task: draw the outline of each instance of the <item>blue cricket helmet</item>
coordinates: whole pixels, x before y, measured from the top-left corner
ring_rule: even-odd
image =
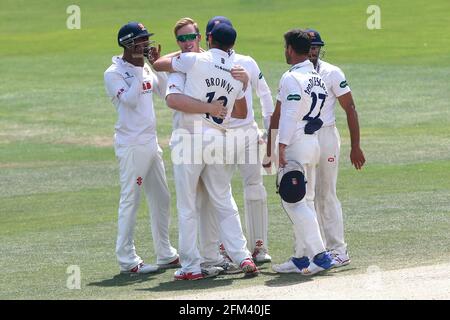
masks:
[[[231,21],[227,18],[223,16],[215,16],[208,21],[206,28],[206,33],[204,33],[208,36],[211,32],[215,25],[222,23],[226,24],[232,27],[233,27]]]
[[[306,186],[305,171],[302,165],[298,162],[294,160],[287,160],[288,164],[283,168],[280,167],[278,170],[276,180],[276,189],[282,200],[288,203],[296,203],[300,201],[305,197],[306,193]]]
[[[122,26],[118,33],[118,45],[124,48],[129,48],[133,44],[136,39],[143,37],[149,37],[155,34],[149,33],[143,24],[138,22],[130,22],[123,26]]]
[[[325,44],[322,40],[320,35],[319,32],[313,29],[306,29],[305,32],[307,32],[311,38],[311,45],[322,46],[326,45]]]

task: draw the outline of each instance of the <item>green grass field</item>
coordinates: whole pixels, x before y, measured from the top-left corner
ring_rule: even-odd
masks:
[[[166,53],[176,49],[172,31],[175,21],[186,15],[196,19],[203,31],[208,18],[217,15],[229,16],[238,31],[237,52],[254,56],[266,76],[274,96],[280,76],[289,67],[284,63],[283,33],[292,27],[312,27],[318,29],[326,43],[326,60],[340,66],[346,74],[355,99],[360,118],[362,146],[368,163],[360,173],[349,164],[349,140],[344,112],[338,111],[338,126],[343,140],[338,193],[344,210],[347,242],[353,262],[349,267],[330,272],[326,276],[337,276],[365,272],[368,266],[376,265],[384,270],[447,262],[450,258],[450,92],[449,88],[450,60],[450,4],[445,0],[428,2],[416,1],[325,1],[312,5],[311,1],[232,0],[228,1],[135,1],[132,7],[122,1],[78,1],[81,11],[81,30],[66,29],[67,9],[71,1],[23,1],[2,0],[0,14],[0,68],[2,77],[0,101],[0,299],[148,299],[170,297],[200,290],[230,289],[255,285],[280,286],[304,281],[295,275],[275,275],[268,264],[263,265],[261,276],[249,280],[237,275],[196,282],[172,282],[173,271],[137,277],[120,276],[114,253],[119,195],[118,170],[112,146],[112,137],[116,113],[104,91],[103,72],[111,64],[111,56],[121,52],[116,44],[116,34],[121,25],[132,20],[141,21],[152,31]],[[270,252],[275,263],[285,260],[292,253],[292,228],[275,192],[273,176],[265,176],[270,215],[269,240]],[[167,143],[171,129],[171,111],[157,98],[156,103],[159,139],[164,150],[169,184],[173,195],[171,234],[172,243],[177,247],[178,240],[174,185]],[[148,262],[155,262],[146,205],[142,200],[136,232],[136,243],[139,254]],[[366,28],[367,8],[372,3],[381,7],[381,30],[370,30]],[[75,264],[81,269],[81,290],[68,290],[66,268]],[[236,202],[243,211],[243,192],[239,176],[234,176],[233,187]]]

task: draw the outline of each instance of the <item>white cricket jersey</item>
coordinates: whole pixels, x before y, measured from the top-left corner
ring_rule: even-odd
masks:
[[[153,102],[153,92],[156,92],[162,98],[166,87],[166,81],[162,72],[156,75],[147,63],[142,67],[137,67],[125,61],[119,56],[114,56],[112,59],[113,64],[105,71],[104,76],[105,85],[107,93],[115,107],[118,113],[118,120],[115,126],[115,142],[121,145],[126,145],[145,144],[156,139],[156,121]]]
[[[185,83],[186,79],[186,75],[182,73],[178,72],[173,72],[175,73],[170,73],[168,77],[167,83],[166,98],[170,94],[183,94],[184,92]],[[173,115],[172,119],[173,131],[181,127],[181,122],[183,119],[183,112],[177,110],[173,110]]]
[[[254,120],[253,100],[252,92],[255,91],[260,100],[262,110],[262,114],[266,128],[267,130],[270,118],[274,111],[274,106],[270,90],[260,69],[256,62],[252,57],[238,54],[233,51],[232,50],[231,59],[233,59],[233,64],[242,66],[248,73],[250,77],[248,86],[245,92],[245,95],[248,111],[246,119],[239,119],[233,118],[229,119],[229,128],[235,128],[242,127],[253,124]]]
[[[326,62],[319,59],[317,65],[316,70],[322,78],[326,85],[328,92],[328,96],[323,107],[321,111],[321,118],[326,126],[335,124],[335,107],[337,98],[351,91],[344,74],[340,68],[331,64]]]
[[[315,70],[313,65],[308,59],[291,67],[288,71],[284,73],[280,81],[278,99],[281,103],[280,119],[279,126],[279,142],[288,145],[292,143],[292,140],[296,134],[302,132],[308,120],[314,119],[320,116],[320,110],[328,94],[325,83]]]
[[[210,102],[218,100],[222,100],[228,109],[227,115],[225,119],[221,119],[215,118],[208,114],[183,113],[179,120],[179,126],[190,131],[196,121],[203,121],[203,133],[212,134],[223,134],[223,130],[227,128],[229,119],[236,99],[240,99],[244,97],[244,93],[242,89],[243,85],[240,81],[234,79],[231,75],[230,71],[233,65],[233,61],[228,54],[228,53],[218,49],[211,49],[202,53],[183,53],[179,56],[172,59],[172,66],[175,71],[186,74],[186,79],[183,93],[204,102]],[[169,90],[174,83],[168,82]]]

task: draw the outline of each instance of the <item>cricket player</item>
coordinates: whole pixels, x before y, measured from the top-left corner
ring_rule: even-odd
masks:
[[[118,113],[118,120],[115,126],[115,134],[114,138],[115,152],[119,165],[121,191],[118,216],[118,232],[116,246],[116,253],[121,272],[128,273],[146,273],[155,272],[160,268],[179,267],[179,258],[177,252],[171,245],[169,240],[170,196],[166,180],[164,164],[162,158],[162,151],[158,144],[156,133],[156,122],[153,104],[153,93],[163,96],[167,82],[157,73],[152,72],[150,66],[144,62],[144,53],[149,44],[149,37],[153,35],[147,31],[143,24],[131,21],[120,29],[118,35],[118,45],[124,49],[123,55],[112,57],[113,64],[105,71],[104,76],[106,90]],[[133,240],[136,217],[140,202],[141,188],[146,194],[152,222],[151,227],[155,251],[157,256],[157,265],[144,264],[143,260],[137,255]],[[159,52],[152,51],[150,60],[155,59]]]
[[[204,184],[200,176],[196,194],[196,203],[197,209],[200,215],[199,224],[199,248],[202,259],[201,267],[203,275],[213,276],[216,268],[221,268],[220,273],[229,274],[242,272],[239,266],[224,257],[220,253],[218,245],[218,230],[216,214],[210,200]],[[208,113],[216,117],[223,117],[226,113],[228,109],[221,104],[217,105],[213,103],[202,103],[199,101],[192,102],[188,96],[183,95],[185,85],[186,77],[184,73],[177,72],[169,74],[168,82],[169,84],[166,95],[173,94],[170,98],[173,101],[176,96],[188,101],[178,103],[184,108],[182,111],[190,113]],[[182,52],[205,52],[200,46],[201,36],[198,25],[193,19],[186,17],[178,20],[175,25],[174,32],[177,44]],[[172,57],[177,56],[180,52],[174,52],[161,57],[158,61],[158,67],[166,71],[170,70],[171,67]],[[245,70],[239,66],[233,66],[231,73],[234,78],[244,83],[248,83],[248,76]],[[213,216],[212,220],[216,222],[214,225],[213,236],[210,235],[211,230],[202,231],[204,216],[208,217]],[[180,127],[179,123],[183,116],[181,110],[173,110],[173,124],[174,134]],[[213,239],[212,251],[208,252],[204,250],[207,236]],[[194,103],[201,108],[193,110]]]
[[[271,92],[259,67],[254,59],[249,56],[241,55],[232,50],[229,54],[235,65],[241,66],[249,73],[250,79],[245,95],[248,110],[246,119],[229,118],[227,133],[229,137],[236,136],[237,142],[241,141],[244,143],[237,143],[237,154],[236,163],[243,181],[245,204],[245,216],[246,234],[248,242],[248,248],[252,253],[253,260],[260,263],[272,261],[267,248],[268,240],[268,222],[267,195],[261,173],[261,163],[258,153],[258,145],[261,141],[259,130],[254,117],[252,89],[256,91],[261,103],[265,129],[269,129],[270,119],[274,109]],[[215,255],[218,240],[217,223],[214,215],[208,214],[208,210],[204,210],[200,224],[200,246],[202,254],[207,261],[211,261]],[[221,23],[226,24],[232,27],[232,23],[227,17],[217,16],[210,19],[206,28],[206,37],[210,34],[214,26]],[[220,243],[220,248],[223,256],[227,257],[226,247]],[[206,198],[202,207],[211,208]]]
[[[325,84],[314,68],[308,57],[311,44],[311,39],[305,31],[298,29],[293,29],[284,34],[286,62],[293,67],[284,73],[280,81],[278,99],[280,103],[279,138],[279,167],[285,167],[288,161],[296,161],[302,165],[305,170],[307,196],[314,190],[315,168],[319,160],[320,152],[317,131],[322,123],[320,119],[320,110],[327,97],[328,93]],[[332,268],[332,258],[326,251],[321,235],[314,208],[308,205],[305,198],[298,202],[290,203],[283,200],[282,204],[293,224],[296,246],[295,254],[285,263],[271,266],[274,271],[280,273],[299,273],[305,275],[311,275]]]
[[[349,130],[351,143],[350,160],[357,170],[361,169],[365,162],[364,154],[360,147],[360,134],[358,117],[351,91],[344,74],[340,68],[329,63],[319,59],[321,49],[325,44],[316,30],[306,29],[312,40],[312,44],[309,56],[310,61],[314,64],[315,69],[323,79],[327,88],[328,96],[321,111],[321,118],[324,123],[318,134],[320,149],[320,159],[316,174],[315,207],[323,238],[326,247],[330,252],[333,258],[335,268],[350,264],[350,258],[347,251],[347,245],[344,240],[344,229],[342,209],[336,194],[336,189],[340,151],[340,136],[335,123],[335,106],[337,100],[345,112]]]
[[[203,278],[201,271],[201,257],[197,246],[198,212],[196,205],[196,194],[200,177],[209,195],[219,219],[220,235],[226,245],[230,247],[229,254],[233,261],[239,265],[244,273],[253,275],[259,273],[246,247],[246,240],[243,234],[236,204],[232,196],[230,183],[233,171],[233,167],[224,163],[223,147],[225,143],[225,119],[231,116],[245,118],[247,114],[247,108],[244,96],[243,84],[231,76],[232,61],[229,57],[228,51],[234,44],[236,37],[236,33],[234,29],[228,26],[218,26],[212,32],[209,38],[211,50],[201,53],[185,53],[172,58],[171,72],[181,72],[186,74],[184,94],[203,102],[221,101],[226,108],[226,112],[217,117],[207,113],[189,112],[188,109],[201,108],[201,104],[195,105],[191,99],[188,106],[185,101],[180,100],[180,94],[169,94],[166,98],[167,104],[172,108],[179,111],[183,111],[177,123],[183,131],[173,134],[171,144],[175,146],[177,138],[181,143],[181,149],[184,155],[192,152],[194,159],[191,163],[187,163],[185,158],[180,162],[176,161],[173,150],[172,155],[177,194],[177,204],[179,215],[181,268],[174,275],[176,280],[194,280]],[[215,160],[211,162],[207,153],[215,155]],[[158,60],[154,66],[158,70],[160,64]],[[176,85],[169,81],[169,88]]]

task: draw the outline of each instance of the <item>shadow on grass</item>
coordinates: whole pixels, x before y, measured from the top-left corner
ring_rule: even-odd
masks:
[[[215,288],[229,286],[236,284],[236,281],[243,281],[250,280],[255,278],[255,276],[247,276],[242,273],[237,273],[239,274],[219,275],[216,277],[193,281],[186,281],[174,280],[166,282],[160,282],[157,286],[144,289],[136,289],[136,291],[141,291],[164,292],[169,291],[192,290],[197,290]]]
[[[113,278],[100,281],[96,282],[92,282],[88,284],[88,286],[109,287],[115,287],[126,286],[134,284],[142,283],[153,279],[163,272],[155,272],[157,273],[141,274],[116,274]]]
[[[278,287],[289,286],[308,282],[318,278],[327,278],[337,276],[337,274],[349,272],[358,269],[356,268],[351,268],[347,267],[345,268],[333,269],[326,272],[317,274],[313,276],[306,276],[298,274],[290,273],[282,274],[276,273],[272,271],[266,272],[261,272],[261,274],[273,278],[265,281],[265,285],[269,287]]]

